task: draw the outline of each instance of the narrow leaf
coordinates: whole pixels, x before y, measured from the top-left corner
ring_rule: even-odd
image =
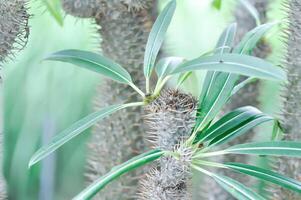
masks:
[[[65,51],[60,51],[53,54],[46,58],[46,60],[52,60],[65,62],[73,64],[77,66],[82,67],[95,72],[99,73],[116,81],[127,84],[133,84],[130,74],[122,67],[118,64],[107,58],[101,55],[86,51],[76,50],[63,50]]]
[[[221,72],[217,72],[209,71],[206,75],[201,94],[200,95],[197,115],[196,130],[200,130],[204,128],[217,114],[226,102],[227,102],[231,92],[238,78],[237,74],[230,74]],[[215,54],[221,54],[230,52],[232,44],[233,44],[236,32],[236,25],[234,22],[225,29],[220,37],[216,46],[217,50],[216,49]]]
[[[186,62],[178,66],[173,72],[173,74],[197,70],[204,70],[219,71],[238,74],[265,79],[274,80],[286,80],[286,75],[284,71],[280,68],[273,65],[261,59],[254,57],[246,55],[234,54],[224,54],[220,55],[217,55],[202,57]]]
[[[39,149],[31,158],[29,163],[29,167],[30,167],[38,162],[47,156],[78,135],[93,125],[107,116],[115,112],[124,108],[129,107],[129,104],[125,104],[123,105],[116,105],[105,108],[99,111],[93,113],[78,121],[65,130],[60,133],[54,137],[52,141],[47,145]]]
[[[260,23],[260,16],[256,8],[247,0],[240,0],[241,4],[244,6],[254,19],[255,20],[257,25],[260,25],[261,21]]]
[[[135,157],[128,161],[127,162],[115,167],[108,173],[101,177],[89,186],[79,194],[75,197],[74,196],[73,200],[77,200],[90,199],[95,195],[107,185],[122,175],[127,173],[137,168],[147,164],[161,157],[161,156],[165,153],[159,150],[153,150]]]
[[[264,122],[274,120],[269,116],[264,114],[256,108],[249,106],[245,106],[247,107],[242,107],[235,110],[229,113],[224,116],[204,132],[197,137],[200,142],[208,141],[212,140],[209,145],[210,146],[223,143],[229,140],[242,134]]]
[[[196,165],[192,165],[193,168],[211,177],[222,187],[231,194],[231,195],[239,200],[265,200],[263,197],[253,191],[249,188],[235,180],[232,179],[226,176],[216,174],[208,171]]]
[[[269,170],[264,169],[254,166],[244,164],[240,163],[226,163],[225,166],[232,169],[248,175],[256,177],[265,181],[267,181],[278,185],[298,192],[301,193],[301,182],[298,181],[284,176],[282,175]]]
[[[283,141],[273,141],[271,142],[263,142],[253,143],[241,144],[233,146],[223,151],[226,153],[237,154],[243,154],[264,155],[278,156],[297,157],[301,157],[301,143],[297,142]]]
[[[250,77],[245,80],[236,85],[233,89],[231,93],[231,96],[235,95],[236,93],[247,85],[256,81],[257,79],[258,78]]]
[[[223,128],[219,127],[215,127],[218,129],[213,129],[213,133],[211,133],[211,136],[216,135],[210,142],[209,145],[211,147],[215,145],[222,144],[228,142],[233,139],[241,135],[246,133],[253,128],[258,126],[263,123],[274,120],[273,118],[267,115],[262,113],[258,110],[256,108],[250,107],[248,108],[247,108],[245,112],[235,118],[230,119],[221,125]]]
[[[265,198],[256,193],[252,190],[239,182],[226,176],[219,175],[215,174],[213,177],[217,183],[221,186],[233,196],[239,200],[265,200]]]
[[[230,52],[235,39],[237,29],[237,25],[236,23],[232,23],[227,27],[226,28],[221,35],[216,45],[216,49],[215,53],[217,54],[218,53],[222,54],[224,53],[228,53]]]
[[[257,44],[264,35],[276,25],[279,23],[266,23],[268,24],[264,24],[257,27],[248,32],[234,49],[234,53],[248,54],[249,53],[255,48]]]
[[[180,57],[168,57],[160,60],[156,66],[156,72],[159,78],[163,78],[169,75],[174,69],[176,67],[181,63],[182,63],[184,59]]]
[[[176,7],[176,1],[172,0],[165,8],[161,13],[155,22],[150,33],[147,43],[145,52],[144,63],[144,73],[145,77],[149,78],[150,77],[154,67],[157,56],[162,45],[168,28],[169,26],[175,11]]]
[[[177,88],[183,84],[192,74],[192,72],[186,72],[181,74],[180,75],[178,78],[177,83]]]
[[[63,26],[63,17],[61,12],[60,1],[61,0],[42,0],[42,3],[44,3],[46,7],[49,12],[54,18],[60,26]]]
[[[238,79],[233,79],[237,76],[227,73],[221,73],[215,72],[217,73],[211,73],[207,74],[205,81],[205,83],[210,85],[205,85],[203,86],[208,88],[206,94],[200,94],[205,96],[200,97],[200,102],[198,108],[197,116],[196,129],[198,131],[202,130],[211,120],[213,120],[224,105],[228,100],[232,90],[237,80]]]

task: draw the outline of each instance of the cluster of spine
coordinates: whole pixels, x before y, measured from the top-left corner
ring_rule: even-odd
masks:
[[[286,68],[288,76],[288,80],[286,85],[284,87],[283,94],[284,102],[282,110],[282,125],[285,132],[284,136],[286,140],[291,140],[296,141],[301,139],[301,133],[300,135],[301,125],[301,45],[301,0],[288,0],[285,5],[285,9],[288,13],[288,27],[286,31],[287,48],[287,52],[284,64]],[[278,160],[278,166],[277,171],[290,177],[301,181],[301,161],[296,159],[282,158]],[[291,200],[295,200],[300,199],[300,194],[287,190],[279,188],[275,193],[274,199],[283,200],[281,199]]]
[[[100,27],[99,32],[103,41],[101,45],[103,54],[119,63],[129,71],[137,85],[141,87],[144,85],[143,64],[144,51],[150,29],[152,25],[152,0],[63,0],[62,2],[66,12],[75,16],[94,18]],[[145,140],[142,138],[145,131],[142,119],[143,113],[143,109],[139,108],[131,108],[114,114],[107,119],[97,124],[94,128],[92,137],[89,146],[89,155],[86,174],[89,184],[108,171],[113,167],[120,164],[138,154],[143,152],[146,148]],[[108,80],[103,80],[98,89],[95,101],[95,109],[103,108],[109,105],[129,102],[142,101],[130,87]],[[136,196],[139,176],[144,172],[138,170],[130,174],[123,177],[109,186],[95,198],[98,199],[107,200],[116,199],[132,199]]]
[[[192,96],[172,90],[163,91],[159,98],[150,104],[146,109],[147,113],[146,118],[149,130],[149,137],[155,149],[159,149],[163,150],[176,152],[179,156],[178,158],[167,156],[160,159],[155,167],[154,166],[141,182],[138,200],[187,200],[191,199],[191,182],[190,166],[192,153],[191,149],[185,147],[180,144],[189,137],[195,123],[195,113],[196,101]]]
[[[25,0],[11,0],[7,1],[1,1],[0,4],[0,63],[4,63],[5,59],[13,57],[13,51],[20,50],[24,47],[27,41],[28,34],[29,30],[28,24],[29,14],[27,13],[26,2]]]
[[[226,113],[236,108],[248,105],[251,105],[257,107],[259,106],[259,99],[258,101],[260,84],[258,81],[248,85],[237,93],[231,100],[224,110]],[[256,27],[256,23],[255,19],[251,16],[243,5],[239,3],[235,10],[235,19],[237,23],[237,30],[236,43],[238,43],[244,36],[247,32]],[[206,191],[201,190],[202,192],[201,196],[210,199],[218,199],[222,200],[227,199],[234,199],[231,195],[227,193],[214,182],[213,180],[206,178],[206,184],[210,185],[210,187],[206,187]],[[255,7],[260,15],[261,22],[264,23],[267,21],[267,13],[269,2],[269,0],[249,0],[248,2]],[[254,51],[254,55],[261,58],[266,58],[271,52],[270,47],[263,39],[257,46]],[[250,142],[254,136],[254,131],[250,131],[248,134],[239,137],[234,141],[229,144],[230,145],[248,142]],[[249,160],[249,157],[243,156],[234,156],[228,155],[224,158],[221,157],[222,161],[238,162],[244,163]],[[237,180],[245,184],[250,182],[247,178],[236,173],[233,173],[229,171],[224,172],[224,170],[219,173],[226,173],[226,175],[232,177]],[[241,79],[241,81],[245,79]]]

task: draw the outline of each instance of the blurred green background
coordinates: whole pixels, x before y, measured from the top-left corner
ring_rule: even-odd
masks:
[[[30,157],[38,147],[47,142],[57,133],[67,127],[72,123],[91,112],[96,85],[99,83],[100,77],[94,73],[63,63],[42,61],[42,59],[51,53],[59,50],[73,48],[100,52],[100,37],[96,34],[97,28],[91,20],[76,19],[70,16],[65,16],[59,8],[56,0],[52,2],[55,6],[56,11],[50,15],[44,0],[30,1],[30,12],[33,16],[30,21],[31,33],[26,49],[16,55],[16,59],[5,66],[4,79],[5,112],[4,113],[5,135],[4,174],[8,184],[11,199],[22,200],[52,200],[69,199],[83,187],[84,181],[85,153],[85,145],[89,135],[89,131],[69,143],[38,165],[29,170],[27,166]],[[228,23],[233,22],[233,12],[235,5],[235,0],[226,0],[221,10],[214,9],[211,4],[211,0],[179,0],[176,14],[168,34],[164,49],[170,55],[182,56],[188,58],[193,58],[213,48],[219,35]],[[280,105],[279,94],[279,85],[273,82],[263,82],[261,89],[261,105],[263,110],[270,113],[275,113]],[[274,53],[268,58],[273,62],[278,64],[281,59],[281,51],[282,47],[279,41],[279,35],[275,31],[267,36],[274,48]],[[195,74],[185,83],[185,88],[194,94],[198,94],[201,86],[202,74]],[[275,0],[272,4],[269,14],[270,20],[282,19],[283,15],[279,10],[281,0]],[[272,128],[267,126],[259,130],[259,140],[266,139],[271,136],[263,134]],[[161,9],[165,1],[161,0],[159,5]]]

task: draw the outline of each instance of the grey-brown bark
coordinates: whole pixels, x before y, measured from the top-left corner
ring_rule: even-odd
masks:
[[[296,141],[301,140],[301,69],[301,0],[290,0],[285,3],[285,8],[288,13],[288,27],[286,32],[287,40],[287,51],[285,59],[284,65],[287,71],[288,77],[288,81],[286,85],[284,85],[283,92],[283,96],[282,121],[282,125],[285,132],[284,139]],[[301,163],[300,159],[279,158],[277,165],[278,167],[276,170],[283,174],[287,176],[295,179],[301,181]],[[274,192],[274,199],[283,200],[281,199],[290,200],[300,200],[300,194],[284,189],[280,188]]]

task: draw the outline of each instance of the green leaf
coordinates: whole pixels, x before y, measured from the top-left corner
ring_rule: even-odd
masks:
[[[228,53],[230,52],[235,39],[237,29],[237,25],[236,23],[232,23],[227,27],[226,28],[221,35],[218,41],[216,46],[216,50],[215,52],[216,54],[221,53],[219,54]]]
[[[283,141],[273,141],[271,142],[263,142],[253,143],[241,144],[233,146],[223,151],[226,153],[235,154],[243,154],[264,155],[278,156],[297,157],[301,157],[301,143],[297,142]]]
[[[221,186],[227,191],[234,197],[240,200],[265,200],[265,198],[256,193],[252,190],[239,182],[226,176],[219,175],[215,174],[213,177],[217,183]]]
[[[208,71],[203,86],[202,91],[200,95],[197,115],[196,130],[200,130],[204,128],[217,114],[226,102],[227,102],[231,92],[238,78],[238,76],[234,74],[230,74],[221,72],[216,72]],[[233,23],[226,28],[223,32],[216,45],[217,49],[214,53],[222,55],[221,54],[230,52],[232,45],[234,41],[236,30],[236,25],[237,24]]]
[[[254,19],[255,20],[257,25],[260,25],[261,24],[260,20],[260,16],[256,8],[247,0],[240,0],[241,4],[244,6]]]
[[[150,33],[147,43],[145,52],[144,63],[144,73],[145,77],[149,78],[150,77],[154,67],[157,56],[162,45],[168,28],[170,24],[176,8],[176,1],[172,0],[165,8],[161,13],[155,22]]]
[[[212,4],[214,8],[218,9],[219,11],[221,8],[222,4],[222,0],[213,0]]]
[[[47,145],[39,149],[31,158],[29,163],[29,167],[30,167],[38,162],[53,152],[72,139],[99,121],[111,114],[119,110],[132,106],[132,104],[125,104],[123,105],[114,105],[100,110],[91,114],[76,122],[68,128],[63,131],[54,137],[51,142]]]
[[[177,88],[183,84],[192,74],[192,72],[186,72],[181,74],[180,75],[178,78],[177,83]]]
[[[186,62],[178,66],[173,72],[173,74],[197,70],[204,70],[219,71],[238,74],[265,79],[274,80],[286,80],[286,75],[284,71],[280,68],[275,66],[270,63],[258,58],[246,55],[234,54],[224,54],[220,55],[217,55],[202,57]]]
[[[201,140],[211,140],[209,144],[210,148],[211,147],[218,144],[222,144],[239,136],[246,133],[251,129],[265,122],[271,121],[275,120],[273,118],[263,113],[257,109],[248,105],[247,107],[243,107],[235,110],[231,112],[223,117],[209,128],[204,134],[203,132],[204,138]]]
[[[163,78],[169,75],[173,70],[173,69],[181,63],[182,63],[184,59],[180,57],[168,57],[160,60],[156,66],[156,72],[159,78]]]
[[[279,23],[268,23],[259,26],[248,32],[234,49],[234,53],[248,54],[255,48],[257,44],[264,35],[276,25]]]
[[[231,93],[231,96],[235,95],[239,90],[243,88],[247,85],[256,81],[257,79],[258,78],[250,77],[245,80],[236,85],[233,89]]]
[[[60,0],[42,0],[42,1],[45,5],[50,14],[51,14],[60,26],[63,26],[63,17],[61,11]]]
[[[213,120],[224,105],[228,100],[232,90],[237,80],[232,74],[226,73],[208,73],[205,79],[205,83],[203,89],[206,88],[206,92],[200,97],[200,102],[198,108],[197,116],[196,129],[198,131],[202,130],[211,120]]]
[[[267,181],[278,185],[298,192],[301,193],[301,182],[298,181],[284,176],[282,175],[269,170],[264,169],[254,166],[238,163],[226,163],[225,166],[232,169],[248,175],[256,177],[265,181]]]
[[[229,113],[224,116],[211,126],[208,129],[198,136],[198,141],[203,142],[213,140],[210,142],[210,146],[214,144],[219,144],[227,141],[234,136],[237,136],[264,122],[275,120],[269,116],[264,114],[256,108],[250,106],[246,106],[236,109]]]
[[[65,62],[73,64],[77,66],[82,67],[95,72],[99,73],[116,81],[127,84],[133,84],[132,79],[129,73],[122,67],[118,64],[107,58],[101,55],[86,51],[76,50],[64,50],[55,53],[46,58],[46,60],[52,60]]]
[[[161,157],[161,156],[165,153],[159,150],[153,150],[135,157],[128,161],[120,165],[115,167],[108,173],[101,177],[89,186],[74,198],[73,199],[73,200],[77,200],[90,199],[95,195],[107,185],[122,175],[127,173],[133,170],[157,159]]]
[[[211,177],[221,186],[227,191],[234,197],[240,200],[266,200],[258,194],[253,191],[249,188],[245,186],[237,181],[225,176],[216,174],[208,171],[196,165],[192,165],[193,168]]]

